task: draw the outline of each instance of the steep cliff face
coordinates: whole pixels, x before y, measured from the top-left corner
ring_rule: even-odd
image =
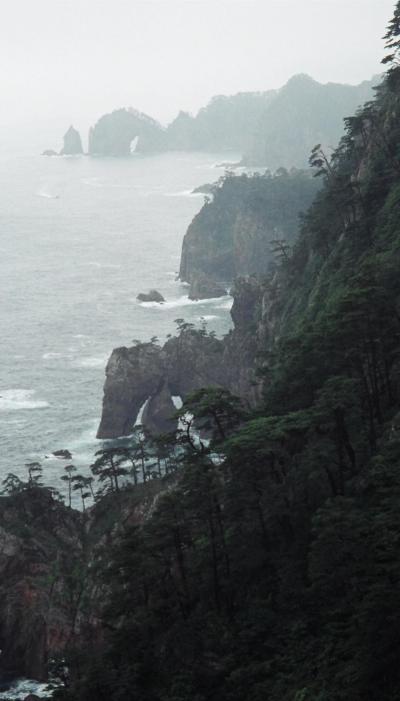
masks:
[[[96,563],[103,560],[107,548],[118,540],[124,529],[141,524],[147,519],[159,495],[170,483],[159,479],[104,499],[85,514],[69,508],[53,498],[48,489],[35,487],[0,499],[0,677],[24,677],[46,681],[50,660],[61,661],[75,645],[89,646],[100,642],[102,637],[101,612],[107,600],[108,588],[98,584],[96,576]]]
[[[174,412],[171,397],[178,396],[184,400],[192,391],[209,386],[223,387],[242,397],[245,403],[254,406],[260,398],[261,387],[255,373],[256,365],[255,361],[260,341],[268,334],[272,335],[272,324],[268,331],[267,299],[271,297],[271,289],[254,277],[237,279],[233,290],[234,302],[231,312],[235,327],[226,337],[220,340],[199,330],[184,328],[178,337],[170,339],[162,348],[152,344],[141,344],[131,348],[120,348],[113,351],[106,369],[102,416],[97,438],[114,438],[130,434],[143,404],[147,402],[142,418],[143,424],[155,433],[173,429],[171,418]]]
[[[83,150],[81,138],[79,132],[71,125],[68,130],[64,136],[64,145],[60,155],[79,155],[83,154]]]
[[[221,386],[229,389],[253,406],[260,397],[260,385],[255,376],[255,360],[261,342],[275,333],[274,318],[278,285],[272,275],[280,256],[287,254],[286,242],[293,241],[299,227],[299,212],[308,207],[317,190],[318,184],[304,172],[282,173],[277,175],[228,177],[215,189],[213,201],[205,205],[190,226],[183,243],[180,277],[191,282],[193,291],[208,275],[210,296],[220,293],[212,281],[237,278],[232,292],[234,299],[231,315],[236,328],[221,341],[192,329],[183,330],[179,337],[171,339],[162,348],[153,344],[143,344],[130,348],[120,348],[113,351],[106,369],[102,417],[97,436],[104,439],[130,435],[143,403],[148,401],[142,421],[152,431],[163,431],[171,423],[171,396],[185,397],[194,390],[207,386]]]
[[[82,585],[78,575],[79,565],[83,559],[83,523],[81,515],[54,501],[48,492],[37,489],[31,489],[14,497],[1,497],[0,502],[0,646],[2,652],[0,660],[0,671],[22,675],[37,679],[46,679],[49,657],[62,657],[73,635],[80,598]]]
[[[148,398],[157,394],[161,389],[165,376],[165,354],[159,346],[150,343],[138,345],[130,348],[125,347],[114,349],[106,368],[106,378],[102,417],[98,432],[98,438],[106,439],[130,434],[133,426],[141,408]]]
[[[182,280],[191,282],[198,271],[216,280],[231,281],[237,276],[258,274],[264,275],[275,266],[280,254],[279,243],[291,244],[299,232],[299,214],[307,210],[313,200],[318,189],[318,184],[308,173],[297,171],[290,173],[281,171],[274,176],[268,174],[249,177],[245,175],[238,177],[230,175],[221,180],[213,190],[212,200],[206,203],[190,225],[183,241],[180,270],[180,276]]]
[[[182,332],[178,338],[171,339],[162,347],[151,344],[141,344],[132,348],[121,348],[113,351],[106,369],[102,417],[97,436],[101,438],[113,438],[130,434],[140,411],[145,402],[149,400],[143,416],[143,421],[148,428],[162,432],[169,417],[164,408],[169,405],[172,411],[171,396],[185,396],[192,390],[207,384],[219,384],[223,382],[221,356],[222,347],[220,341],[209,337],[204,337],[190,329]]]

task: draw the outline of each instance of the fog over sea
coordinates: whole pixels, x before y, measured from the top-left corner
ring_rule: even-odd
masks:
[[[224,171],[215,167],[218,162],[235,159],[235,155],[176,153],[127,159],[108,159],[0,156],[0,280],[1,302],[0,389],[0,481],[9,471],[25,477],[24,463],[38,459],[43,464],[45,482],[59,487],[64,461],[46,458],[55,450],[67,448],[73,453],[73,463],[83,470],[89,467],[94,451],[102,446],[94,435],[100,418],[105,364],[113,347],[131,344],[133,339],[147,340],[155,334],[163,343],[167,333],[175,333],[174,319],[181,317],[198,324],[202,315],[219,335],[230,329],[230,297],[191,304],[187,298],[187,288],[176,280],[183,236],[190,222],[203,203],[203,197],[189,194],[194,187],[217,179]],[[168,300],[164,305],[137,303],[136,294],[154,287]]]

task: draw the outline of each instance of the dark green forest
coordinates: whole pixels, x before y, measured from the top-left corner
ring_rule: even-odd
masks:
[[[105,591],[104,636],[96,645],[71,651],[71,688],[62,695],[69,701],[190,701],[398,701],[400,695],[400,95],[400,1],[386,35],[386,75],[374,99],[346,120],[346,134],[331,159],[316,145],[309,162],[322,188],[303,220],[301,233],[290,254],[282,258],[279,273],[279,339],[260,353],[259,370],[264,386],[264,402],[250,414],[237,399],[222,390],[208,388],[191,395],[180,412],[185,425],[177,436],[179,469],[154,506],[151,517],[118,540],[97,573]],[[212,440],[196,439],[187,412],[207,431]]]

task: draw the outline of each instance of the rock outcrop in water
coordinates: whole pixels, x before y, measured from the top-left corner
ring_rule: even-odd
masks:
[[[137,295],[137,299],[142,302],[151,302],[162,303],[166,301],[161,293],[154,289],[151,289],[148,293],[140,293]]]
[[[97,436],[102,439],[109,439],[130,434],[143,404],[149,400],[141,420],[152,432],[162,432],[173,425],[168,421],[172,411],[172,396],[179,396],[184,400],[191,391],[208,386],[217,386],[227,388],[244,399],[249,405],[254,405],[260,397],[260,385],[255,374],[255,360],[260,339],[273,334],[273,326],[268,327],[269,302],[271,287],[267,287],[255,278],[244,278],[236,281],[233,293],[234,301],[231,314],[236,327],[222,341],[203,331],[184,326],[179,336],[171,339],[162,347],[150,343],[114,349],[106,368],[102,416]]]
[[[64,136],[64,145],[61,151],[60,155],[83,155],[83,150],[81,138],[79,132],[71,125],[68,130]]]
[[[135,143],[135,151],[152,152],[165,150],[165,136],[163,127],[149,116],[132,109],[119,109],[109,114],[102,116],[90,131],[89,136],[89,155],[123,157],[131,155]]]

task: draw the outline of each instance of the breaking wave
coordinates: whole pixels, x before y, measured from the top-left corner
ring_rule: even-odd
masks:
[[[138,302],[135,298],[134,302],[145,308],[165,310],[189,306],[213,306],[222,309],[230,309],[234,300],[230,296],[226,295],[227,296],[200,300],[190,300],[186,295],[174,300],[167,301],[161,304],[156,302]]]
[[[45,408],[49,406],[48,402],[46,401],[34,399],[35,390],[14,389],[0,391],[0,411],[7,411],[28,410]]]

